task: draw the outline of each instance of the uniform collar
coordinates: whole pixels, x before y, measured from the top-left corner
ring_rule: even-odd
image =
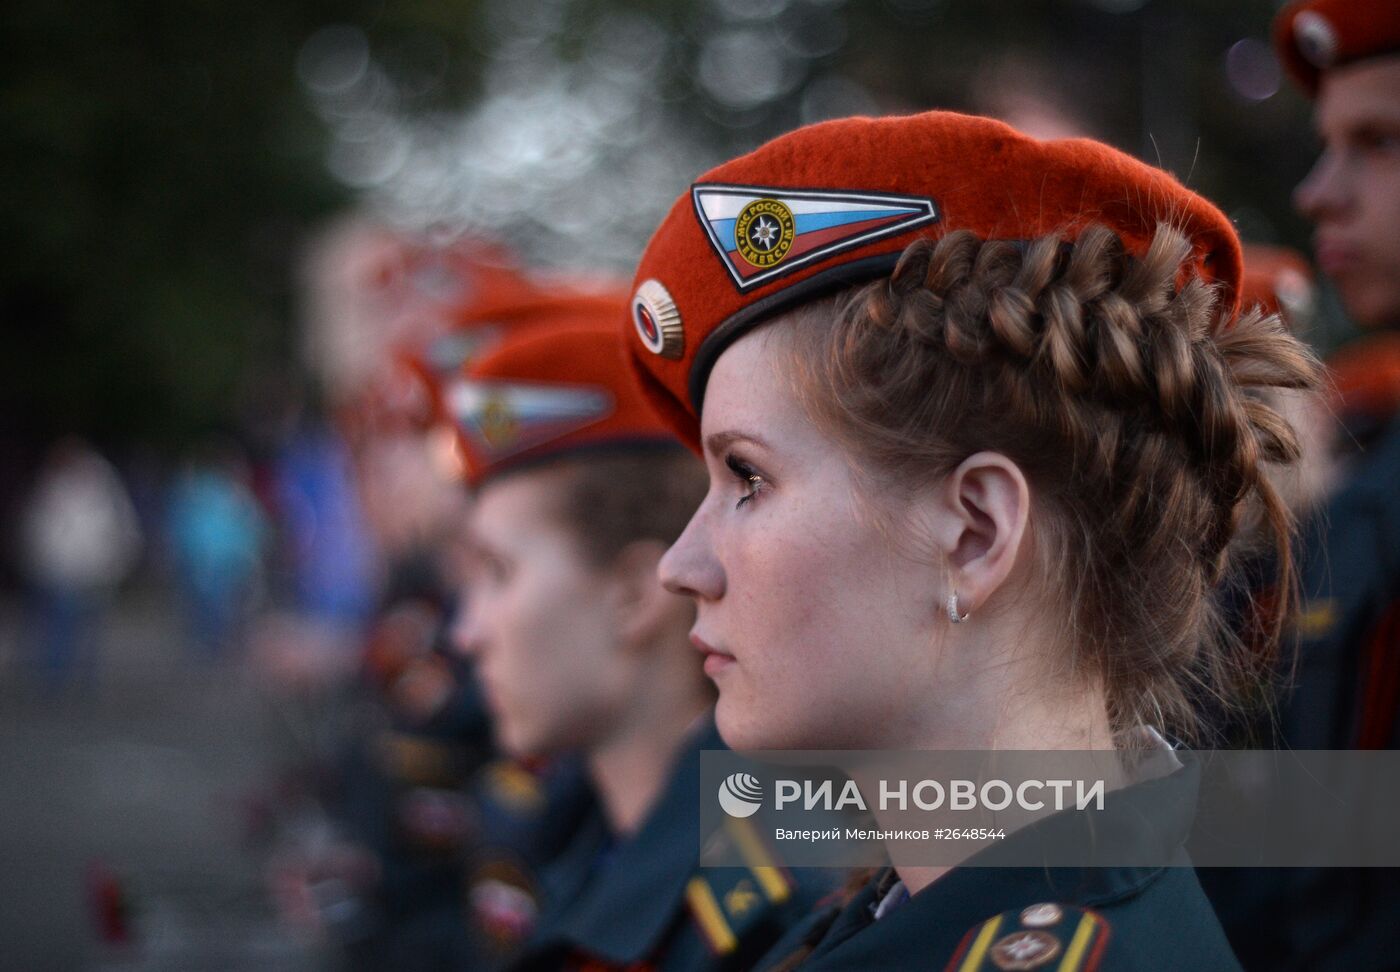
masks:
[[[542,948],[572,947],[605,961],[626,965],[648,958],[682,908],[686,884],[698,866],[700,750],[725,748],[709,715],[683,745],[663,792],[636,835],[609,848],[606,828],[599,810],[546,875],[546,886],[560,906],[545,913],[536,945]]]
[[[1089,819],[1085,814],[1069,811],[1058,813],[1016,832],[951,871],[876,922],[872,912],[896,880],[892,869],[886,869],[847,904],[810,956],[815,968],[822,965],[818,958],[829,954],[841,968],[875,968],[891,955],[952,955],[967,929],[997,913],[1049,901],[1096,908],[1138,895],[1162,876],[1165,867],[1052,867],[996,866],[1012,852],[1022,861],[1027,847],[1044,840],[1059,841],[1093,833],[1111,840],[1128,840],[1159,859],[1171,859],[1174,866],[1190,866],[1183,846],[1191,826],[1199,782],[1199,767],[1192,761],[1174,771],[1107,794],[1104,811]]]

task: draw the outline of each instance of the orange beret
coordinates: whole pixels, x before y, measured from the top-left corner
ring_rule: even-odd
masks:
[[[399,349],[397,364],[416,386],[414,398],[426,404],[426,424],[453,420],[445,401],[446,389],[474,359],[497,345],[505,335],[524,328],[553,324],[563,320],[605,321],[617,313],[618,294],[593,291],[541,293],[533,289],[533,285],[521,278],[520,287],[511,301],[503,294],[484,302],[458,310],[449,329],[418,346]]]
[[[621,295],[608,302],[605,314],[593,306],[580,306],[574,313],[553,315],[551,326],[531,328],[507,335],[495,348],[467,366],[462,377],[448,388],[447,401],[456,425],[470,483],[475,486],[498,473],[547,460],[591,453],[678,447],[674,437],[646,403],[631,376],[616,324],[627,304]]]
[[[1291,248],[1246,242],[1243,246],[1244,266],[1240,288],[1242,308],[1262,307],[1266,312],[1280,314],[1292,328],[1304,323],[1311,317],[1315,301],[1314,273],[1311,266],[1302,254]]]
[[[1344,418],[1360,416],[1386,421],[1400,412],[1400,332],[1377,332],[1350,342],[1331,355],[1326,363],[1336,392],[1337,408]]]
[[[1130,252],[1141,257],[1161,222],[1181,226],[1193,245],[1193,273],[1225,285],[1226,301],[1235,301],[1241,266],[1239,243],[1230,223],[1219,210],[1163,172],[1104,145],[1084,139],[1039,141],[994,120],[948,112],[930,112],[906,117],[842,119],[801,128],[704,174],[673,206],[644,251],[636,277],[628,331],[631,356],[648,398],[688,445],[698,448],[698,415],[709,371],[727,344],[765,318],[838,289],[890,274],[902,249],[916,239],[969,229],[983,239],[1028,240],[1056,232],[1072,242],[1088,224],[1103,224],[1117,232]]]
[[[1315,95],[1324,71],[1370,57],[1400,52],[1400,3],[1395,0],[1297,0],[1281,11],[1275,19],[1273,30],[1275,47],[1287,71],[1309,96]]]

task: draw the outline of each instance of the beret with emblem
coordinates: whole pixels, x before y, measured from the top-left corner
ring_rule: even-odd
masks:
[[[452,421],[445,398],[448,386],[470,362],[496,345],[509,333],[563,319],[602,321],[617,313],[618,295],[587,290],[571,292],[566,288],[549,291],[541,290],[522,275],[513,294],[497,293],[456,308],[447,326],[431,336],[399,347],[395,353],[396,365],[418,405],[419,425]]]
[[[627,303],[620,294],[601,308],[595,299],[552,312],[545,326],[528,328],[507,335],[491,350],[467,365],[461,377],[447,390],[447,406],[455,422],[470,484],[479,485],[496,474],[544,461],[587,454],[678,447],[672,434],[646,403],[630,374],[616,323]]]
[[[906,245],[921,237],[938,238],[956,230],[970,230],[982,238],[1023,241],[1055,233],[1072,242],[1089,225],[1102,224],[1117,232],[1131,255],[1143,255],[1160,223],[1180,226],[1193,245],[1190,272],[1221,285],[1232,308],[1241,270],[1240,246],[1231,224],[1216,207],[1165,173],[1105,145],[1082,139],[1038,141],[992,119],[941,111],[901,117],[840,119],[801,128],[704,174],[673,206],[645,249],[637,272],[626,326],[630,356],[649,401],[692,449],[698,446],[698,417],[708,375],[720,353],[735,339],[766,318],[839,289],[888,275]]]
[[[1284,65],[1292,77],[1310,96],[1316,94],[1322,75],[1325,71],[1371,57],[1400,53],[1400,0],[1298,0],[1283,9],[1275,19],[1273,29],[1275,46]]]

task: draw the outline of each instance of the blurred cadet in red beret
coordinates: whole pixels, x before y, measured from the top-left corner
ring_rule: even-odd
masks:
[[[1300,0],[1285,7],[1274,20],[1274,39],[1281,60],[1314,106],[1314,124],[1322,145],[1321,156],[1294,193],[1295,206],[1315,224],[1315,259],[1334,286],[1350,319],[1365,332],[1328,361],[1336,393],[1332,403],[1340,420],[1334,481],[1324,502],[1302,521],[1299,566],[1301,600],[1293,623],[1298,653],[1292,692],[1282,701],[1277,726],[1281,744],[1294,749],[1394,748],[1400,739],[1400,471],[1400,424],[1396,413],[1394,336],[1400,327],[1400,3],[1395,0]],[[1254,892],[1242,895],[1237,916],[1222,906],[1233,941],[1249,967],[1309,970],[1395,967],[1400,950],[1394,917],[1400,913],[1400,876],[1383,869],[1272,870]]]
[[[1291,744],[1300,748],[1390,747],[1396,740],[1400,692],[1400,575],[1400,494],[1393,486],[1400,476],[1400,422],[1385,407],[1390,398],[1359,392],[1385,382],[1385,341],[1375,344],[1376,378],[1361,381],[1372,342],[1364,336],[1355,349],[1346,348],[1334,358],[1352,407],[1366,399],[1366,422],[1350,421],[1362,450],[1349,460],[1344,479],[1324,511],[1303,566],[1304,602],[1298,622],[1301,657],[1300,688],[1282,724]],[[1315,123],[1323,144],[1322,156],[1295,193],[1299,209],[1316,223],[1316,249],[1320,269],[1334,282],[1349,316],[1364,329],[1400,329],[1400,3],[1395,0],[1302,0],[1283,9],[1275,23],[1275,38],[1283,61],[1315,105]],[[1355,922],[1363,919],[1366,909],[1354,903],[1337,903]]]
[[[1316,224],[1316,256],[1323,272],[1334,282],[1352,319],[1363,328],[1400,327],[1400,147],[1400,3],[1395,0],[1301,0],[1284,9],[1275,21],[1275,38],[1282,60],[1315,104],[1313,119],[1324,149],[1313,170],[1299,186],[1294,197],[1299,210]]]
[[[616,323],[628,315],[625,295],[617,294],[600,321],[596,304],[578,301],[550,312],[550,326],[515,332],[470,366],[445,398],[458,427],[475,501],[468,518],[473,556],[456,635],[457,646],[475,662],[501,748],[518,758],[580,754],[600,805],[537,878],[542,910],[512,969],[746,970],[828,888],[778,869],[749,821],[731,822],[750,836],[748,866],[700,870],[699,750],[722,748],[712,716],[713,693],[687,636],[695,613],[689,600],[661,588],[656,564],[705,493],[703,470],[647,404],[629,373]]]

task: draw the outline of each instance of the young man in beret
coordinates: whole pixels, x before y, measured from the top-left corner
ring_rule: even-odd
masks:
[[[1298,209],[1316,224],[1316,254],[1323,273],[1333,282],[1351,319],[1370,333],[1400,330],[1400,3],[1395,0],[1303,0],[1282,10],[1275,24],[1275,38],[1282,60],[1305,93],[1315,99],[1315,124],[1322,143],[1322,155],[1294,194]],[[1301,656],[1300,689],[1285,712],[1283,730],[1294,748],[1388,748],[1395,744],[1400,687],[1400,509],[1394,484],[1400,473],[1400,424],[1387,415],[1377,425],[1328,506],[1326,555],[1304,565],[1304,604],[1298,622]]]
[[[1285,67],[1306,96],[1314,100],[1314,122],[1323,151],[1294,194],[1295,206],[1315,224],[1315,256],[1355,324],[1370,332],[1354,345],[1389,338],[1400,330],[1400,3],[1395,0],[1299,0],[1281,11],[1274,24],[1275,43]],[[1278,727],[1282,744],[1293,749],[1394,748],[1400,704],[1400,492],[1400,419],[1393,413],[1369,417],[1360,453],[1349,461],[1328,501],[1303,525],[1300,567],[1302,600],[1294,622],[1298,652],[1292,690],[1281,702]],[[1245,968],[1316,970],[1394,968],[1400,957],[1395,918],[1400,912],[1400,882],[1393,870],[1367,869],[1261,870],[1227,891],[1226,883],[1205,882]],[[1344,398],[1341,409],[1349,430],[1359,430]],[[1357,385],[1353,359],[1341,385]]]

